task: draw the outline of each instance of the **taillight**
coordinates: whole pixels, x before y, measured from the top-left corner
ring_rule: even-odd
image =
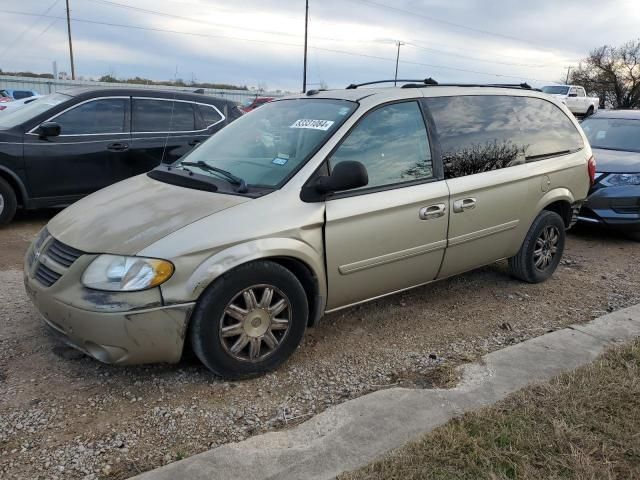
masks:
[[[588,162],[588,172],[591,186],[595,183],[596,167],[596,162],[594,156],[591,156],[591,157]]]

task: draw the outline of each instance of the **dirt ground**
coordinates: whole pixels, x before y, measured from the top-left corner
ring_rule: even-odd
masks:
[[[281,369],[258,379],[228,383],[212,375],[188,354],[179,365],[120,367],[106,366],[65,347],[49,335],[23,291],[21,265],[29,241],[53,213],[23,214],[11,225],[0,230],[0,478],[112,478],[121,479],[228,442],[235,442],[264,431],[291,427],[330,406],[371,391],[395,385],[429,388],[438,382],[441,367],[472,360],[480,355],[572,323],[588,321],[607,312],[640,302],[640,244],[615,234],[583,228],[570,232],[564,259],[552,279],[541,285],[528,285],[509,278],[505,261],[450,279],[327,316],[317,328],[308,331],[301,347]]]

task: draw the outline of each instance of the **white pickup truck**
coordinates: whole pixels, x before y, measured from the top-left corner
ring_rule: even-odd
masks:
[[[571,112],[577,116],[590,116],[598,110],[599,106],[599,97],[587,97],[584,87],[573,85],[554,85],[542,87],[542,92],[552,95],[567,105]]]

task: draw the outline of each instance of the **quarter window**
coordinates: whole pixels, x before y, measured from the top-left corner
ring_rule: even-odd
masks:
[[[433,117],[441,145],[445,178],[454,178],[518,165],[578,150],[584,147],[582,138],[573,124],[565,114],[551,102],[538,98],[514,96],[458,96],[454,97],[432,97],[425,100]]]
[[[382,107],[364,117],[343,142],[330,159],[331,167],[343,161],[359,161],[367,168],[369,182],[365,189],[433,177],[431,153],[426,129],[420,108],[416,102],[406,102]]]
[[[208,105],[199,104],[198,108],[202,116],[203,124],[202,128],[205,129],[219,122],[223,119],[222,115],[219,113],[217,109],[212,106]]]
[[[119,98],[113,98],[90,101],[80,105],[52,119],[61,126],[61,134],[66,135],[93,134],[103,134],[122,133],[126,131],[125,120],[125,112],[127,103],[127,99]]]
[[[183,102],[168,100],[144,99],[133,99],[132,120],[132,127],[134,132],[164,132],[191,131],[195,130],[195,124],[193,104],[189,102]]]

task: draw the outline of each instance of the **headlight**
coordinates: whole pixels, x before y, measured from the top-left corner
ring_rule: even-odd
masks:
[[[623,174],[615,174],[609,175],[600,182],[602,184],[606,186],[621,186],[640,185],[640,173],[625,173]]]
[[[173,263],[165,260],[139,257],[128,257],[104,254],[96,258],[87,268],[82,277],[82,282],[86,287],[98,290],[113,291],[137,291],[152,288],[161,284],[170,278],[174,271]]]

